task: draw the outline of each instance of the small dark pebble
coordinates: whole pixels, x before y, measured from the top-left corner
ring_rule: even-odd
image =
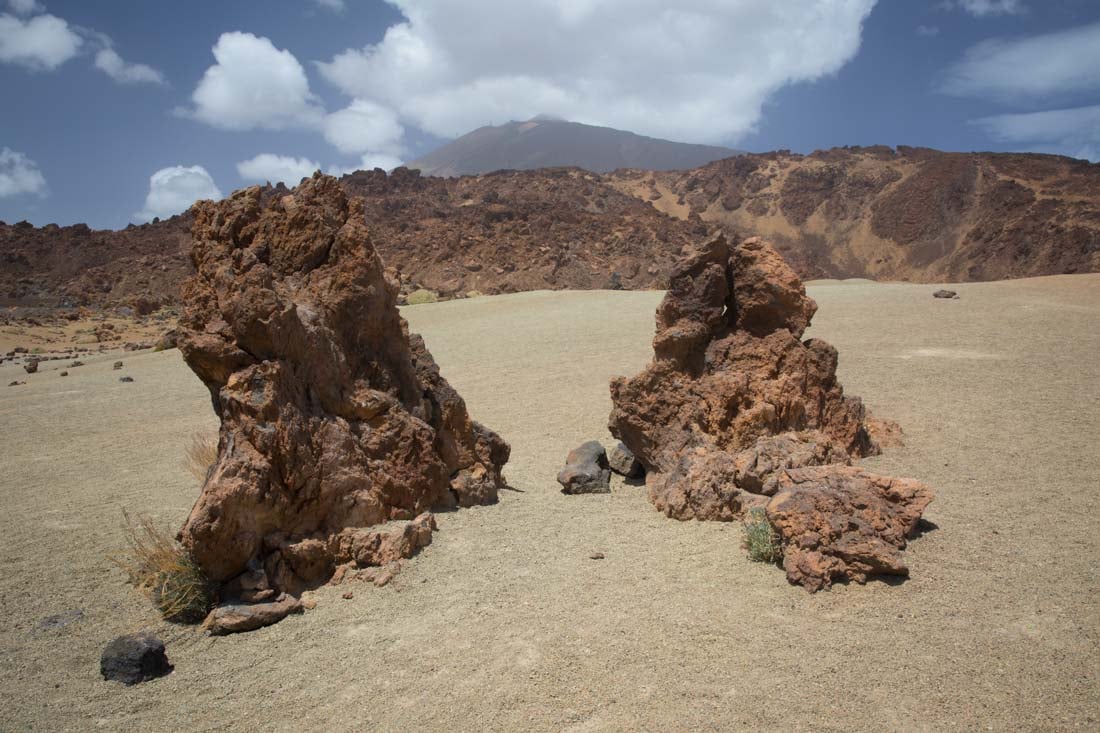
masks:
[[[124,376],[119,378],[119,381],[122,382],[127,383],[134,382],[133,378],[129,376]]]

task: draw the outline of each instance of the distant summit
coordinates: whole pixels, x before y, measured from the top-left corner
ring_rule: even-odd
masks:
[[[408,164],[409,168],[419,169],[426,175],[445,177],[484,173],[504,169],[524,170],[549,167],[572,166],[599,173],[609,172],[621,168],[636,168],[659,171],[690,169],[717,160],[741,154],[739,150],[723,147],[674,142],[635,134],[630,132],[567,121],[542,114],[526,121],[513,121],[497,126],[486,126],[473,131]]]

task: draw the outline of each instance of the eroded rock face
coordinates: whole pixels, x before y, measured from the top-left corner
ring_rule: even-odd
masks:
[[[776,478],[777,493],[766,506],[767,518],[779,532],[784,546],[783,564],[790,582],[814,590],[828,587],[837,579],[865,582],[870,575],[909,575],[900,553],[917,526],[923,512],[934,497],[933,491],[919,481],[875,475],[857,467],[832,465],[819,467],[784,470]]]
[[[325,582],[338,564],[370,555],[364,547],[383,540],[361,529],[392,520],[411,520],[431,508],[493,503],[504,480],[501,472],[510,448],[499,436],[470,419],[462,399],[443,378],[420,337],[410,335],[396,308],[397,282],[386,271],[367,233],[361,201],[349,201],[334,178],[318,175],[285,196],[257,187],[239,191],[221,202],[199,202],[194,208],[193,259],[197,274],[182,287],[186,307],[177,341],[185,360],[208,387],[221,424],[217,459],[178,538],[213,581],[226,581],[246,571],[249,562],[263,567],[278,591],[291,591]],[[409,524],[417,538],[428,517]]]
[[[720,235],[706,242],[675,266],[668,293],[658,309],[653,361],[644,372],[630,379],[619,378],[611,381],[612,408],[609,430],[627,445],[646,469],[651,500],[673,518],[732,519],[741,512],[730,492],[737,488],[734,456],[762,439],[790,432],[816,431],[810,441],[828,456],[843,454],[859,457],[877,452],[865,428],[865,412],[859,398],[845,396],[836,379],[837,351],[819,339],[799,340],[817,308],[794,273],[768,244],[757,238],[747,239],[731,249]]]
[[[800,340],[817,307],[796,276],[769,245],[756,237],[730,247],[720,235],[690,253],[675,267],[667,295],[658,308],[653,361],[639,376],[611,381],[612,410],[608,427],[644,465],[650,501],[671,518],[732,521],[759,506],[781,534],[789,580],[815,591],[840,578],[862,581],[874,573],[905,574],[899,552],[934,493],[918,481],[874,476],[849,465],[853,460],[880,451],[871,435],[882,435],[896,441],[900,429],[894,423],[869,421],[859,398],[846,396],[836,379],[837,351],[819,339]]]

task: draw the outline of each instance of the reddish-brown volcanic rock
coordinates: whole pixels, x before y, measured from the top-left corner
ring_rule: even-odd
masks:
[[[462,400],[442,377],[422,341],[410,335],[396,308],[397,284],[386,272],[366,229],[361,201],[349,200],[335,179],[317,174],[286,196],[256,187],[239,191],[221,203],[199,202],[195,207],[193,259],[197,273],[182,288],[186,306],[177,343],[187,362],[208,387],[221,422],[218,457],[179,537],[211,579],[224,582],[243,572],[250,561],[258,561],[279,590],[292,591],[326,581],[340,562],[385,562],[414,550],[430,540],[430,517],[422,518],[392,537],[364,528],[391,520],[410,520],[432,507],[495,502],[510,447],[494,433],[470,420]]]
[[[932,491],[914,481],[876,477],[846,465],[851,459],[877,452],[860,399],[846,396],[836,380],[837,352],[818,339],[800,340],[817,307],[793,272],[764,240],[749,238],[731,248],[720,235],[688,254],[673,270],[668,293],[658,308],[653,361],[639,376],[612,380],[609,430],[631,450],[646,469],[650,501],[673,518],[731,521],[753,507],[767,507],[768,515],[782,536],[789,579],[814,591],[841,577],[863,582],[869,573],[905,573],[898,554],[905,536],[932,497]]]
[[[712,475],[734,476],[733,455],[753,445],[758,439],[792,431],[818,430],[842,450],[857,456],[875,452],[864,426],[864,408],[858,398],[846,397],[835,376],[837,352],[821,339],[799,340],[817,307],[794,274],[770,246],[758,239],[747,239],[731,249],[720,235],[687,256],[674,268],[668,293],[658,308],[653,363],[634,379],[613,379],[610,431],[630,448],[646,469],[652,502],[675,518],[730,519],[740,512],[737,506],[692,499],[699,494],[711,495]],[[728,455],[714,459],[715,450]]]
[[[777,475],[777,494],[766,504],[767,517],[782,537],[784,567],[790,582],[801,585],[812,591],[828,587],[837,579],[865,582],[870,575],[909,575],[900,553],[906,546],[907,538],[913,534],[924,510],[934,497],[933,491],[919,481],[878,476],[857,467],[832,465],[819,467],[784,470]]]

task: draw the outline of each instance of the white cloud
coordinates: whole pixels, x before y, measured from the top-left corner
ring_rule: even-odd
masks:
[[[25,20],[4,13],[0,18],[0,62],[17,64],[33,70],[53,70],[78,54],[83,40],[63,19],[50,15],[41,15]]]
[[[33,194],[44,195],[46,191],[46,181],[35,162],[20,153],[3,146],[0,150],[0,197],[14,196],[20,194]]]
[[[311,176],[315,171],[321,168],[319,164],[304,157],[300,158],[264,153],[247,160],[237,163],[237,170],[242,179],[251,181],[282,182],[290,186],[296,186],[303,178]]]
[[[209,173],[201,166],[173,166],[158,170],[150,178],[150,186],[143,210],[134,214],[135,221],[147,222],[156,217],[168,217],[182,212],[189,208],[195,201],[203,199],[221,199],[222,195]]]
[[[277,49],[269,39],[242,32],[229,32],[221,35],[212,50],[217,63],[207,69],[192,95],[195,108],[187,113],[203,122],[219,128],[237,130],[313,127],[319,124],[323,114],[310,91],[308,80],[301,65],[289,51]]]
[[[1026,95],[1040,96],[1100,89],[1100,22],[1072,29],[1017,39],[994,39],[982,42],[969,49],[962,60],[950,68],[940,90],[953,95],[1012,99]]]
[[[325,139],[342,152],[360,154],[368,151],[393,153],[400,151],[403,128],[394,111],[370,101],[356,99],[346,108],[329,115],[324,119],[323,130]]]
[[[957,7],[974,16],[981,18],[989,16],[1022,14],[1027,10],[1022,0],[957,0],[953,3],[948,1],[947,6]]]
[[[30,15],[40,13],[44,11],[45,7],[34,0],[9,0],[8,4],[13,13],[17,15]]]
[[[859,49],[862,24],[876,0],[786,0],[782,2],[719,2],[715,0],[685,0],[672,5],[664,0],[533,0],[521,3],[510,0],[388,0],[402,11],[407,20],[388,29],[381,43],[344,52],[319,66],[324,77],[349,96],[391,108],[403,119],[437,136],[457,136],[486,123],[527,118],[542,113],[676,139],[731,142],[752,130],[769,95],[789,83],[816,79],[840,69]]]
[[[1100,160],[1100,105],[1018,114],[1004,114],[977,119],[972,123],[980,127],[997,140],[1024,145],[1040,152],[1052,152],[1095,161]]]
[[[341,14],[345,8],[345,4],[344,0],[313,0],[317,5]]]
[[[116,81],[124,84],[143,83],[164,84],[165,80],[161,73],[148,65],[126,63],[110,46],[100,50],[95,57],[95,66]]]

